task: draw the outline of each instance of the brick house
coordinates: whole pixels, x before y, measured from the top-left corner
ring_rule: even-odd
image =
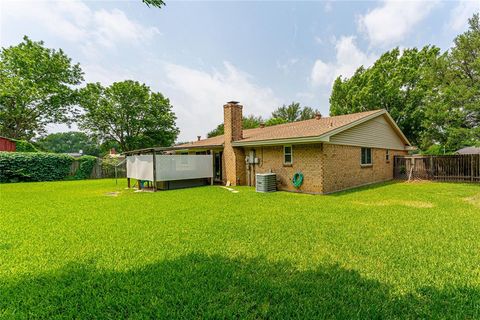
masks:
[[[214,154],[214,173],[216,181],[233,185],[255,185],[255,173],[273,172],[277,174],[278,188],[282,190],[311,193],[329,193],[359,186],[393,179],[393,156],[406,154],[410,143],[385,109],[332,117],[322,117],[318,114],[314,119],[246,130],[242,130],[242,106],[233,100],[224,105],[224,135],[214,137],[176,146],[173,148],[177,154]],[[301,172],[304,176],[304,182],[297,190],[291,182],[295,172]]]

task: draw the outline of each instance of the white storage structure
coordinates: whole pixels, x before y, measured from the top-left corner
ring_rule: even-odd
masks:
[[[131,178],[139,180],[152,182],[154,189],[172,189],[188,187],[200,185],[205,185],[209,179],[213,179],[213,155],[164,155],[142,154],[140,155],[128,155],[126,159],[127,169],[127,179]]]

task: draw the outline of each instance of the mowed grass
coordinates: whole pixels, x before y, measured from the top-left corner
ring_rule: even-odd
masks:
[[[153,193],[136,193],[125,189],[126,181],[97,180],[83,181],[10,184],[0,185],[0,318],[168,318],[330,318],[353,319],[390,318],[480,318],[480,188],[478,184],[418,183],[388,183],[327,196],[315,196],[280,192],[269,194],[256,194],[253,188],[237,187],[238,193],[214,186]]]

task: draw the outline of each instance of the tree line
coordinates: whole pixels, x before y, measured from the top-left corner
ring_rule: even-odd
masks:
[[[65,148],[84,150],[87,154],[100,155],[112,147],[124,151],[156,145],[167,146],[174,144],[179,132],[170,100],[160,93],[152,91],[147,85],[131,80],[116,82],[106,88],[99,83],[84,84],[84,74],[79,63],[75,63],[61,50],[46,48],[42,41],[35,42],[25,36],[20,44],[2,49],[0,53],[0,135],[30,141],[36,137],[36,145],[46,151],[66,152]],[[453,47],[445,53],[431,44],[422,48],[393,49],[385,53],[369,68],[360,66],[351,78],[339,76],[334,82],[330,99],[330,116],[384,108],[389,112],[410,141],[427,153],[452,152],[464,146],[480,145],[480,21],[478,13],[469,18],[469,29],[455,38]],[[318,110],[308,107],[301,107],[298,101],[275,109],[267,120],[253,114],[243,118],[244,129],[259,127],[262,122],[268,126],[314,118]],[[47,126],[53,123],[77,124],[84,132],[62,133],[46,136]],[[223,123],[208,133],[208,138],[223,134]],[[162,1],[152,0],[150,4],[162,5]]]
[[[146,85],[132,80],[116,82],[106,88],[99,83],[89,83],[83,86],[84,74],[79,64],[72,63],[71,59],[61,50],[46,48],[42,41],[36,42],[25,36],[20,44],[3,49],[0,53],[0,135],[12,138],[30,141],[36,136],[44,136],[48,125],[54,123],[76,124],[87,133],[59,134],[38,141],[38,145],[49,151],[56,151],[59,147],[54,147],[51,142],[55,140],[74,146],[81,146],[95,154],[109,146],[124,151],[155,145],[168,146],[173,144],[179,132],[175,122],[176,118],[169,100],[160,93],[154,92]],[[97,145],[97,151],[92,151],[92,145]]]
[[[455,38],[451,49],[442,53],[438,47],[428,45],[421,49],[413,48],[401,50],[396,48],[383,54],[370,68],[359,67],[351,78],[338,77],[334,83],[330,99],[330,115],[338,115],[384,108],[389,112],[410,141],[427,153],[435,154],[454,151],[465,146],[480,146],[480,29],[479,16],[477,12],[469,21],[469,29]]]

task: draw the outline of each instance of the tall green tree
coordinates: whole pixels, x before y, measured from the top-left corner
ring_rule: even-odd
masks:
[[[18,139],[30,140],[34,136],[45,132],[46,124],[70,122],[69,115],[76,101],[76,91],[73,87],[83,82],[83,74],[79,64],[72,64],[71,60],[61,49],[57,50],[46,48],[42,41],[34,42],[25,36],[20,44],[6,48],[2,48],[0,55],[0,135]]]
[[[480,145],[480,20],[478,12],[469,21],[469,30],[455,38],[453,47],[440,58],[433,66],[431,76],[432,85],[426,111],[427,116],[423,124],[426,129],[422,142],[424,146],[433,145],[441,145],[445,151],[454,151],[465,146]]]
[[[272,118],[283,119],[287,122],[292,122],[306,120],[314,118],[316,114],[320,112],[309,107],[304,107],[302,108],[298,102],[293,102],[287,106],[285,105],[276,109],[276,110],[272,112]]]
[[[96,140],[85,133],[81,132],[67,132],[53,133],[41,138],[36,141],[36,145],[41,149],[45,151],[57,153],[68,153],[79,152],[79,150],[82,150],[84,154],[89,155],[96,156],[100,156],[100,148]]]
[[[146,4],[146,5],[150,7],[151,6],[155,7],[160,8],[163,6],[165,6],[165,2],[161,0],[142,0],[142,2]]]
[[[385,53],[369,68],[360,67],[351,78],[338,77],[334,83],[330,99],[330,115],[339,115],[378,109],[386,109],[397,123],[410,141],[415,144],[419,143],[424,132],[425,111],[431,86],[428,76],[432,66],[439,57],[440,51],[437,47],[427,46],[420,50],[416,48],[401,51],[397,48]]]
[[[282,118],[270,118],[265,122],[265,126],[272,126],[287,123],[287,120],[286,120]]]
[[[97,83],[91,83],[81,90],[79,103],[84,111],[80,121],[80,127],[91,132],[102,141],[114,140],[118,143],[122,151],[154,146],[169,146],[173,144],[179,132],[175,124],[176,118],[169,100],[160,93],[152,92],[148,86],[131,80],[117,82],[106,88]]]
[[[249,115],[247,117],[243,117],[242,125],[243,129],[250,129],[259,127],[263,120],[261,116]],[[224,123],[217,125],[217,127],[211,131],[206,134],[208,138],[217,136],[225,134],[224,133]]]

